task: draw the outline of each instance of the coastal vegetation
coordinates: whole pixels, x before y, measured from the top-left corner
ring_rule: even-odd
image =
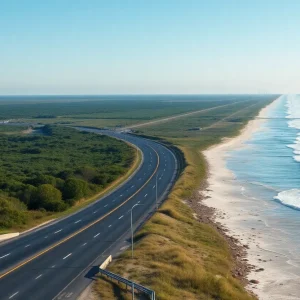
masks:
[[[139,128],[139,134],[146,135],[157,138],[166,143],[174,145],[181,150],[187,164],[167,200],[135,236],[135,255],[132,259],[129,251],[124,252],[120,257],[116,258],[108,268],[109,270],[154,289],[158,299],[203,299],[246,300],[255,298],[246,291],[238,278],[233,277],[235,261],[228,243],[215,227],[203,221],[200,214],[197,219],[195,210],[186,204],[191,203],[196,206],[201,199],[197,191],[200,187],[205,188],[205,182],[208,171],[206,162],[201,152],[208,147],[220,142],[222,138],[236,136],[246,123],[257,115],[260,109],[276,98],[275,96],[266,96],[228,107],[214,110],[161,124]],[[130,295],[123,286],[105,279],[99,276],[95,289],[98,294],[106,299],[130,299]],[[191,127],[199,127],[203,130],[193,131],[186,130]]]
[[[205,188],[205,181],[208,171],[202,152],[206,148],[218,143],[225,137],[231,137],[238,134],[241,129],[248,121],[256,116],[260,109],[276,98],[276,96],[251,96],[216,96],[212,98],[201,96],[194,96],[193,101],[187,95],[177,99],[147,99],[143,102],[134,100],[97,103],[83,102],[74,106],[67,103],[33,103],[30,109],[16,111],[17,106],[6,107],[7,111],[3,116],[8,116],[10,111],[12,118],[19,118],[31,124],[69,124],[99,127],[110,127],[138,124],[152,120],[180,114],[186,112],[211,108],[210,110],[160,123],[150,124],[137,128],[134,133],[156,139],[178,148],[185,161],[186,165],[168,198],[160,208],[135,235],[135,255],[132,260],[129,250],[123,253],[109,265],[108,269],[151,288],[156,291],[158,299],[222,299],[226,300],[253,299],[246,291],[238,278],[232,276],[236,263],[228,243],[216,228],[202,219],[201,215],[196,216],[195,208],[200,200],[198,192],[199,187]],[[50,205],[54,205],[52,199],[57,197],[68,206],[73,205],[66,200],[76,201],[76,194],[81,196],[92,191],[96,184],[82,175],[87,173],[77,172],[78,168],[74,168],[70,177],[62,177],[60,172],[44,173],[48,177],[33,186],[42,204],[44,197],[48,198]],[[5,210],[21,223],[26,221],[29,212],[36,219],[47,214],[54,214],[43,207],[28,211],[27,201],[22,201],[14,191],[6,191],[0,198],[0,209]],[[97,293],[104,299],[130,299],[130,296],[123,286],[99,277],[94,287]],[[30,142],[31,155],[43,155],[36,151],[37,146]],[[61,131],[74,129],[50,126],[51,130]],[[30,186],[36,177],[30,175],[31,181],[19,182]],[[56,156],[61,157],[54,151],[51,156],[54,168]],[[94,168],[94,162],[87,159],[89,168]],[[46,133],[40,137],[44,139],[54,137]],[[6,134],[5,138],[12,137],[21,138],[15,134]],[[77,141],[78,147],[84,143]],[[26,199],[31,187],[29,191],[23,195]],[[50,148],[54,145],[48,144]]]
[[[81,132],[73,128],[45,125],[38,134],[21,134],[16,131],[17,126],[6,127],[6,132],[12,134],[0,134],[0,148],[1,152],[0,169],[0,229],[4,230],[12,228],[22,228],[34,218],[42,218],[51,214],[64,211],[85,199],[99,193],[127,172],[135,158],[135,153],[131,147],[125,143],[115,139],[91,133]]]

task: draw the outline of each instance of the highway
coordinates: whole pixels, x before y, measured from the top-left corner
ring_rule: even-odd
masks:
[[[172,152],[164,146],[153,141],[127,134],[104,130],[81,128],[83,130],[107,135],[124,140],[135,145],[141,150],[143,157],[141,165],[131,178],[112,192],[83,209],[72,215],[6,242],[0,243],[0,299],[35,299],[39,300],[56,299],[75,299],[84,287],[83,281],[87,278],[90,270],[100,261],[106,258],[111,252],[116,253],[122,250],[121,245],[126,244],[130,230],[130,210],[134,204],[142,204],[133,209],[133,221],[136,226],[145,220],[155,210],[156,192],[156,179],[159,203],[164,199],[176,177],[177,165],[176,159]],[[68,293],[64,292],[69,288]]]

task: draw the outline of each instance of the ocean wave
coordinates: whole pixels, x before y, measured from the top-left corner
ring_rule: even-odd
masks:
[[[287,109],[287,114],[286,118],[290,119],[297,118],[295,119],[300,118],[300,96],[298,95],[287,95],[286,98],[287,99],[285,107],[286,105]]]
[[[300,210],[300,190],[298,189],[292,189],[284,191],[278,193],[278,195],[274,197],[274,200],[288,207],[298,210]]]
[[[299,119],[295,119],[295,120],[288,121],[288,127],[293,128],[300,129],[300,121]],[[300,107],[299,108],[300,110]]]

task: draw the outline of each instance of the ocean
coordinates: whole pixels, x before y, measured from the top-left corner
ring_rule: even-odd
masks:
[[[300,226],[300,95],[283,95],[272,104],[260,129],[254,133],[250,139],[244,143],[241,148],[228,152],[226,156],[226,166],[232,173],[234,177],[234,183],[237,188],[238,196],[246,201],[236,205],[240,205],[241,218],[246,218],[238,223],[243,232],[249,233],[250,250],[252,254],[252,261],[257,265],[264,266],[267,271],[264,279],[264,272],[256,276],[265,283],[261,287],[261,299],[300,299],[300,236],[299,232]]]

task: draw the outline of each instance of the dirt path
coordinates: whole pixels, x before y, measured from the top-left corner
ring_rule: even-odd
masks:
[[[147,126],[155,124],[158,124],[166,122],[180,118],[196,114],[204,112],[206,112],[219,108],[225,107],[239,103],[242,103],[239,101],[228,104],[216,106],[206,109],[199,110],[187,113],[177,115],[165,118],[155,120],[143,123],[135,124],[128,126],[122,128],[121,130],[130,129]]]
[[[258,102],[259,101],[255,102],[255,103],[248,106],[242,109],[237,111],[230,115],[225,117],[209,126],[205,127],[202,128],[201,131],[213,128],[217,126],[219,124],[236,115],[237,115],[242,112],[253,106],[255,106]]]

